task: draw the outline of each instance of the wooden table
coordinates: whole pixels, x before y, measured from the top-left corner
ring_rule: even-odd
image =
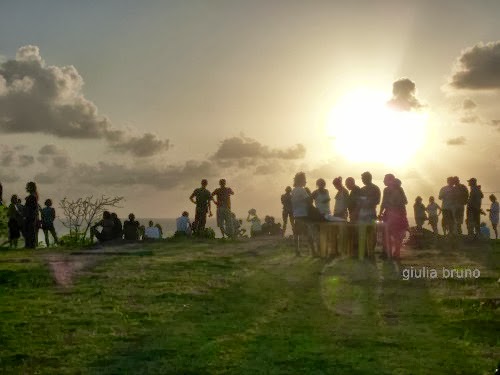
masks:
[[[319,225],[319,250],[321,258],[327,258],[341,255],[346,256],[358,256],[359,259],[364,259],[365,254],[372,257],[377,240],[377,233],[381,233],[383,245],[389,258],[391,255],[389,250],[387,228],[385,224],[380,222],[372,223],[357,223],[357,224],[345,222],[321,222]]]

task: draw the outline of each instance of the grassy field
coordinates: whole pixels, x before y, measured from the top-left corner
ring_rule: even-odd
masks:
[[[454,250],[430,250],[404,251],[401,265],[379,260],[365,261],[342,259],[328,262],[308,257],[295,257],[287,241],[262,239],[257,241],[166,242],[91,250],[0,251],[0,374],[441,374],[492,374],[500,355],[500,271],[500,245]],[[480,269],[481,277],[477,279],[402,279],[401,273],[410,267],[468,267]]]

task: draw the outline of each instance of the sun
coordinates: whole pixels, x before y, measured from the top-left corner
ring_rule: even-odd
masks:
[[[389,165],[402,165],[408,163],[415,154],[424,144],[425,139],[427,114],[423,111],[396,111],[387,106],[387,94],[379,91],[360,89],[349,93],[339,100],[332,110],[327,122],[327,133],[333,140],[335,150],[348,160],[354,162],[374,162]]]

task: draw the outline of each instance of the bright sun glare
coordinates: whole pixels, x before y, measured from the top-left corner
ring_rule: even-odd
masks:
[[[334,139],[334,146],[336,151],[349,160],[355,162],[376,162],[388,165],[401,165],[407,163],[424,144],[427,113],[419,111],[406,112],[393,110],[386,105],[388,99],[385,93],[369,90],[356,90],[343,97],[333,109],[328,120],[327,127],[328,135]]]

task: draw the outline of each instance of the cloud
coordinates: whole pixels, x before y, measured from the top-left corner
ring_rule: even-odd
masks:
[[[472,114],[468,114],[466,115],[465,115],[460,118],[460,122],[469,124],[473,123],[477,123],[481,120],[480,119],[477,115]]]
[[[19,155],[18,160],[18,166],[22,168],[25,167],[32,165],[34,163],[35,159],[33,156],[29,155]]]
[[[82,90],[84,83],[83,79],[74,66],[47,66],[40,54],[38,47],[30,45],[19,48],[16,58],[0,62],[0,131],[6,133],[41,133],[63,138],[84,139],[104,139],[111,145],[111,150],[118,152],[129,152],[138,157],[147,157],[168,149],[169,144],[168,140],[162,140],[150,133],[136,136],[127,131],[115,128],[107,117],[99,115],[96,105],[84,97]]]
[[[3,168],[1,169],[0,170],[0,180],[4,185],[4,190],[5,188],[5,183],[15,183],[21,180],[15,169],[7,169]]]
[[[477,105],[474,101],[470,99],[465,99],[463,103],[463,106],[462,106],[464,110],[471,110],[476,108],[477,106]]]
[[[466,138],[462,136],[454,138],[452,138],[448,139],[446,143],[447,143],[447,145],[457,146],[460,145],[465,145],[466,141]]]
[[[39,155],[37,159],[40,163],[45,164],[51,163],[54,168],[61,169],[65,169],[71,165],[71,159],[65,150],[53,144],[49,144],[41,147],[39,151]]]
[[[18,167],[22,168],[27,167],[33,164],[35,160],[33,156],[26,154],[18,154],[23,148],[16,147],[12,147],[7,145],[0,145],[0,164],[3,168],[8,167]]]
[[[481,42],[472,47],[465,49],[458,58],[455,64],[452,75],[450,79],[449,85],[455,89],[482,90],[500,89],[500,41],[496,41],[485,44]]]
[[[215,160],[227,160],[225,161],[244,159],[254,159],[271,158],[287,160],[295,160],[304,158],[306,151],[305,147],[300,143],[286,149],[272,149],[267,146],[265,146],[253,139],[244,137],[232,137],[222,141],[218,149],[212,157]]]
[[[389,100],[388,104],[390,107],[399,111],[409,111],[418,109],[422,107],[422,105],[416,97],[416,86],[414,82],[408,78],[403,78],[396,80],[393,84],[393,96],[391,100]]]

